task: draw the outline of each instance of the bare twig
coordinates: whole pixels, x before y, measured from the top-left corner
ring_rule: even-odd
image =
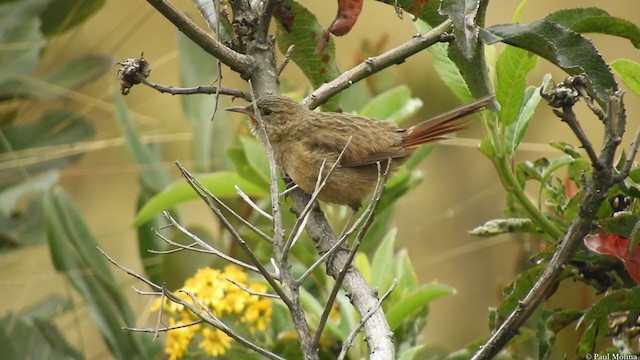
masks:
[[[146,0],[158,11],[188,37],[197,44],[204,50],[218,59],[235,71],[241,74],[246,74],[250,73],[253,67],[253,63],[247,55],[241,54],[227,47],[201,28],[172,3],[168,0]]]
[[[345,232],[335,244],[318,259],[298,278],[297,283],[302,284],[309,275],[335,252],[340,248],[358,226],[364,219],[364,223],[357,236],[356,241],[361,241],[369,227],[373,219],[374,214],[382,194],[390,166],[390,158],[387,162],[387,166],[384,172],[381,172],[380,163],[377,163],[379,173],[378,174],[378,180],[371,201],[363,213],[353,225],[350,230]],[[344,264],[343,269],[346,264]]]
[[[200,251],[215,255],[225,260],[248,270],[259,273],[260,272],[258,268],[236,259],[220,251],[199,238],[181,225],[165,210],[162,215],[175,227],[186,236],[192,239],[206,251]],[[199,251],[199,249],[186,246],[181,246],[181,244],[171,241],[157,232],[156,232],[163,240],[175,246],[182,247],[188,250],[192,250]]]
[[[236,185],[234,185],[235,188],[238,195],[252,208],[259,214],[263,216],[269,220],[269,221],[273,221],[273,217],[265,211],[252,201],[250,197],[246,194]]]
[[[302,228],[307,218],[308,214],[315,205],[315,201],[324,187],[326,186],[329,178],[335,169],[339,164],[352,140],[350,136],[345,145],[335,161],[329,169],[326,175],[323,174],[326,158],[319,170],[316,187],[303,211],[299,214],[296,222],[292,228],[291,232],[284,246],[285,259],[292,245],[300,235],[298,229]]]
[[[590,141],[587,137],[577,119],[572,107],[564,107],[562,111],[556,110],[554,108],[554,113],[559,117],[569,126],[576,136],[585,150],[591,162],[594,167],[600,167],[601,165],[599,162],[598,157]]]
[[[325,305],[323,312],[319,320],[314,337],[313,343],[316,347],[319,346],[319,342],[323,331],[333,307],[333,305],[344,280],[346,273],[351,265],[361,242],[357,239],[353,244],[349,252],[347,259],[337,278],[335,279],[335,283]]]
[[[365,324],[377,310],[381,307],[382,303],[391,293],[395,288],[397,284],[397,279],[394,279],[390,287],[377,302],[375,307],[373,308],[364,316],[356,327],[349,335],[343,344],[341,351],[337,359],[339,360],[343,360],[345,357],[349,348],[353,345],[353,342],[355,338]]]
[[[254,97],[252,100],[253,108],[258,124],[258,133],[265,147],[269,163],[270,175],[270,193],[272,205],[273,226],[274,238],[273,242],[274,248],[275,258],[273,262],[275,267],[279,270],[280,279],[283,285],[290,297],[288,302],[285,301],[291,315],[304,358],[308,360],[315,360],[319,358],[317,352],[314,348],[305,313],[299,298],[299,288],[291,272],[291,267],[287,260],[288,253],[286,250],[287,246],[284,240],[284,230],[280,207],[280,198],[278,184],[277,164],[275,158],[272,146],[268,137],[264,123],[257,105],[257,101]],[[248,81],[253,94],[255,94],[252,81]]]
[[[446,20],[441,24],[424,34],[419,34],[412,39],[395,48],[377,56],[368,58],[362,63],[343,73],[335,79],[322,85],[311,94],[304,99],[302,103],[312,109],[318,107],[324,103],[332,96],[349,87],[355,83],[379,71],[392,65],[402,63],[405,59],[434,44],[440,42],[442,35],[450,29],[452,24],[451,20]]]
[[[165,332],[169,331],[188,327],[204,323],[204,321],[200,319],[189,323],[177,325],[169,327],[162,327],[158,326],[157,328],[144,328],[124,327],[121,329],[134,332],[150,333],[154,333]]]
[[[204,188],[186,169],[181,166],[179,162],[176,162],[176,164],[187,181],[201,198],[209,205],[210,210],[214,213],[221,223],[234,239],[240,246],[251,261],[258,269],[261,274],[267,281],[278,295],[280,296],[287,306],[292,306],[291,301],[286,295],[276,281],[275,277],[267,271],[253,252],[235,229],[224,216],[216,205],[210,198],[206,196]]]
[[[482,346],[471,360],[488,360],[496,356],[538,307],[552,292],[557,283],[561,271],[590,230],[596,215],[596,211],[606,198],[608,189],[615,183],[614,170],[614,161],[616,150],[621,141],[620,137],[624,130],[626,121],[624,115],[621,90],[610,96],[611,109],[620,109],[620,111],[609,111],[605,123],[605,131],[603,144],[597,162],[602,166],[595,167],[591,178],[586,184],[584,190],[584,197],[578,214],[562,239],[549,263],[537,281],[522,301],[519,302],[517,307],[490,337],[486,344]],[[563,106],[563,111],[569,111],[571,105]]]
[[[262,9],[259,12],[258,27],[257,34],[259,42],[265,42],[267,37],[270,23],[276,3],[279,1],[277,0],[264,0]]]
[[[201,300],[194,296],[192,293],[185,291],[192,299],[202,307],[205,312],[203,312],[193,304],[177,296],[172,292],[156,284],[137,273],[121,265],[103,251],[98,246],[98,250],[114,265],[128,274],[140,280],[151,287],[162,291],[163,295],[173,302],[181,305],[188,309],[203,321],[213,326],[226,334],[244,346],[255,351],[260,354],[265,356],[270,359],[279,360],[285,359],[253,343],[235,332],[225,324],[221,320],[214,316],[208,308],[202,304]],[[160,330],[152,329],[141,329],[131,328],[132,331],[150,332],[154,333]],[[195,325],[196,322],[190,324],[186,324],[182,327]],[[162,305],[161,307],[159,311],[162,311]]]
[[[282,63],[277,67],[276,72],[276,73],[278,77],[280,76],[282,72],[288,64],[290,60],[291,55],[295,48],[295,44],[291,44],[293,45],[290,45],[286,52]]]
[[[279,300],[280,298],[278,295],[274,294],[259,292],[252,290],[241,284],[229,278],[226,278],[226,280],[233,284],[250,295],[252,295],[270,298],[277,299]]]
[[[218,86],[198,86],[182,88],[184,87],[165,86],[150,81],[144,78],[140,78],[141,83],[150,87],[162,93],[168,93],[174,95],[183,95],[206,94],[210,95],[213,94],[219,94],[231,96],[237,98],[241,98],[246,100],[250,100],[250,95],[247,93],[240,90],[225,88],[221,88]]]

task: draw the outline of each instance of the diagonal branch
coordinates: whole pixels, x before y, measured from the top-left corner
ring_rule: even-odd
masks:
[[[519,329],[538,307],[552,292],[558,281],[559,276],[564,266],[570,259],[581,242],[591,229],[597,210],[606,198],[608,189],[615,183],[614,157],[621,140],[621,135],[624,130],[625,122],[622,100],[622,92],[618,91],[610,96],[610,107],[605,124],[605,130],[604,139],[600,154],[596,162],[601,165],[594,168],[592,176],[585,186],[583,200],[580,206],[579,214],[573,221],[557,248],[552,258],[540,277],[523,300],[519,302],[517,307],[490,337],[486,344],[482,346],[471,360],[486,360],[491,359],[497,355],[517,333]],[[571,105],[564,105],[562,113],[572,114]]]
[[[250,73],[253,67],[253,62],[250,57],[239,53],[227,47],[215,38],[201,28],[172,3],[168,0],[147,0],[155,9],[176,26],[176,28],[182,32],[204,50],[218,59],[233,70],[243,75]]]
[[[441,24],[426,33],[416,35],[415,37],[399,46],[379,55],[367,58],[364,62],[343,73],[335,79],[322,85],[303,100],[302,103],[312,109],[324,104],[329,98],[363,79],[392,65],[403,63],[409,57],[425,49],[434,44],[442,41],[442,36],[451,29],[452,24],[451,20],[446,20]]]

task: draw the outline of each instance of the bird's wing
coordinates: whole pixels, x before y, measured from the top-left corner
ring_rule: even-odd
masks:
[[[402,134],[404,130],[399,128],[393,123],[385,121],[368,119],[351,115],[337,114],[331,114],[331,116],[339,116],[341,121],[326,120],[321,116],[313,116],[312,131],[308,131],[307,135],[303,141],[309,151],[322,151],[330,158],[336,158],[344,149],[344,154],[339,165],[346,167],[354,167],[372,164],[389,159],[393,159],[410,155],[410,150],[403,149],[402,142]]]

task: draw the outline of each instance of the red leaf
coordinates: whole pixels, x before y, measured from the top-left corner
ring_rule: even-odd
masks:
[[[365,0],[338,0],[338,10],[334,20],[329,27],[324,33],[323,36],[316,49],[317,53],[321,52],[325,47],[329,37],[329,33],[339,36],[346,35],[354,26],[362,10],[363,2]]]
[[[623,261],[626,270],[636,283],[640,284],[640,246],[635,247],[631,256],[628,252],[630,240],[619,235],[610,233],[600,232],[601,233],[587,235],[584,239],[585,246],[591,251],[600,254],[614,256]]]
[[[356,22],[360,13],[362,12],[363,0],[338,0],[338,11],[334,20],[328,29],[333,34],[337,36],[342,36],[348,33],[352,28]]]

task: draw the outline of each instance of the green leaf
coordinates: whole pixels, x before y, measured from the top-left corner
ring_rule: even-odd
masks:
[[[561,68],[570,75],[584,74],[590,83],[589,92],[602,105],[606,104],[609,91],[617,90],[617,84],[608,66],[591,41],[576,33],[548,20],[540,20],[528,25],[512,24],[493,26],[481,31],[481,36],[488,45],[501,41],[507,44],[525,49],[542,57]]]
[[[549,20],[579,33],[597,33],[606,34],[629,39],[635,48],[640,48],[640,28],[635,24],[627,20],[612,16],[604,10],[599,8],[592,7],[588,8],[563,9],[548,15],[545,19]]]
[[[544,264],[530,268],[525,271],[520,273],[514,280],[514,281],[502,290],[504,299],[497,308],[497,313],[500,317],[505,318],[515,310],[518,304],[526,295],[538,279],[543,270],[546,265]]]
[[[398,360],[411,360],[416,359],[416,357],[424,347],[424,345],[417,345],[419,346],[414,346],[405,350],[399,357]]]
[[[436,72],[444,83],[453,93],[457,98],[466,103],[472,101],[473,97],[460,71],[455,63],[448,56],[449,43],[436,43],[428,48],[428,51],[433,55],[433,65]],[[418,19],[414,24],[419,32],[426,32],[432,29],[428,24]]]
[[[405,292],[412,291],[418,286],[418,277],[415,271],[410,258],[406,249],[402,249],[395,255],[395,269],[394,273],[396,274],[398,281],[397,290],[394,290],[399,294],[404,294]]]
[[[640,303],[640,287],[629,289],[622,289],[610,291],[587,310],[580,319],[577,325],[578,327],[591,322],[598,321],[602,319],[606,320],[606,317],[610,314],[615,312],[630,311],[637,310]]]
[[[516,150],[524,137],[529,126],[530,121],[541,99],[540,90],[545,88],[551,79],[550,75],[548,74],[544,76],[543,81],[540,87],[530,87],[525,90],[521,105],[514,122],[509,124],[505,131],[506,150],[508,155],[513,154]]]
[[[82,297],[90,310],[89,314],[97,324],[106,343],[110,350],[116,358],[121,359],[136,357],[147,357],[147,347],[141,342],[142,337],[138,334],[121,330],[123,326],[132,326],[137,319],[121,291],[121,286],[112,274],[103,256],[97,249],[97,244],[93,236],[84,222],[78,210],[63,190],[56,188],[45,197],[44,207],[47,221],[48,237],[52,260],[56,270],[64,273]]]
[[[528,75],[538,62],[537,56],[525,50],[515,47],[507,46],[499,54],[496,65],[497,78],[496,99],[500,104],[500,109],[498,113],[498,118],[501,124],[506,126],[514,122],[522,106],[525,95],[526,80]]]
[[[365,253],[358,252],[355,257],[354,259],[354,263],[356,267],[359,271],[367,283],[371,283],[371,268],[368,257]]]
[[[581,337],[578,343],[576,350],[576,356],[581,359],[584,359],[592,357],[595,351],[598,335],[604,335],[606,332],[606,319],[601,320],[590,324],[584,332]]]
[[[465,81],[465,82],[474,98],[479,98],[490,95],[494,93],[489,76],[489,68],[485,54],[485,48],[482,42],[475,40],[471,41],[471,37],[465,45],[453,46],[448,46],[448,56],[456,65]],[[477,25],[483,26],[486,9],[488,1],[470,0],[450,0],[452,1],[465,2],[465,10],[470,11],[475,7],[469,2],[479,2],[480,4],[475,16]],[[476,47],[473,51],[466,49],[472,46]],[[475,29],[472,33],[475,35]]]
[[[49,172],[38,176],[29,178],[14,185],[8,186],[0,190],[0,213],[2,216],[9,217],[13,213],[18,202],[28,196],[34,196],[34,194],[40,194],[45,192],[58,182],[60,178],[59,172]]]
[[[81,359],[83,358],[80,352],[69,344],[54,323],[50,319],[36,318],[30,318],[26,316],[19,316],[9,313],[0,320],[0,345],[3,359],[28,359],[32,358],[55,359]]]
[[[163,254],[152,253],[149,250],[163,251],[169,249],[169,244],[160,238],[155,232],[160,229],[166,224],[166,220],[159,215],[151,217],[148,221],[139,224],[136,228],[139,256],[147,278],[157,284],[163,283],[164,280],[162,275],[163,263],[163,258],[167,255]],[[154,194],[142,188],[138,198],[136,210],[140,211],[150,200]],[[172,210],[172,215],[175,219],[177,214]]]
[[[24,172],[31,173],[59,168],[77,159],[78,155],[63,156],[55,154],[48,156],[47,148],[62,145],[68,145],[85,140],[94,136],[95,130],[89,119],[77,114],[66,111],[56,111],[54,112],[46,113],[38,120],[23,124],[19,124],[4,130],[5,141],[0,144],[0,153],[37,148],[42,156],[38,157],[29,157],[12,161],[16,165],[0,170],[0,176],[7,181],[14,178],[22,179]]]
[[[8,31],[30,21],[35,19],[52,0],[30,0],[10,1],[4,0],[6,1],[0,1],[0,38],[4,39],[4,37]]]
[[[545,360],[550,358],[557,333],[579,318],[582,314],[581,312],[573,310],[557,309],[558,310],[549,311],[543,310],[541,315],[536,320],[536,329],[538,345],[538,359]]]
[[[447,20],[447,16],[442,15],[439,11],[440,1],[416,0],[376,0],[378,1],[387,4],[405,11],[433,27],[438,25]]]
[[[415,115],[424,104],[420,99],[411,97],[411,90],[405,85],[400,85],[384,92],[371,99],[363,109],[359,113],[360,116],[391,121],[393,121],[399,124]]]
[[[248,163],[255,172],[261,178],[256,182],[260,183],[263,181],[268,184],[270,181],[270,169],[268,160],[265,149],[259,141],[252,137],[242,136],[240,138],[240,142],[243,148]]]
[[[487,156],[488,158],[493,159],[496,155],[495,147],[494,146],[490,138],[487,137],[482,140],[479,147],[480,152]]]
[[[226,102],[226,97],[219,97],[218,111],[213,119],[216,97],[215,95],[196,94],[180,97],[183,109],[193,127],[194,138],[192,142],[193,155],[196,163],[196,171],[203,172],[228,169],[230,164],[225,152],[234,138],[230,118],[223,109]],[[214,83],[218,75],[216,60],[182,33],[178,31],[178,44],[180,72],[180,84],[184,87],[189,87]]]
[[[640,96],[640,63],[635,62],[627,59],[620,59],[613,61],[610,65],[614,72],[623,83],[632,91],[638,96]]]
[[[380,243],[374,254],[371,264],[372,274],[372,287],[378,288],[380,292],[384,292],[388,290],[394,278],[394,274],[391,270],[394,266],[394,247],[397,230],[395,228],[388,231],[387,235],[385,237]]]
[[[54,0],[49,2],[48,6],[44,10],[41,15],[42,23],[42,30],[45,35],[49,37],[63,33],[84,22],[92,15],[96,13],[106,2],[106,0]]]
[[[541,231],[531,219],[525,218],[509,218],[505,219],[496,219],[490,220],[468,232],[469,234],[482,237],[490,237],[507,233],[540,233]]]
[[[227,150],[227,155],[233,163],[237,173],[244,179],[249,179],[257,185],[261,186],[265,189],[269,189],[269,182],[250,165],[245,152],[244,149],[237,147],[232,147]]]
[[[114,100],[115,110],[115,118],[130,151],[136,163],[140,168],[140,178],[142,186],[153,192],[158,192],[170,183],[170,177],[167,171],[163,166],[161,157],[158,151],[142,143],[138,132],[134,122],[129,113],[126,105],[122,96],[116,87],[112,87],[112,95]]]
[[[7,81],[27,77],[33,72],[39,61],[41,51],[44,45],[44,39],[39,30],[40,23],[38,19],[34,18],[15,25],[15,27],[8,27],[4,26],[0,27],[0,43],[4,44],[0,51],[0,90],[4,93],[9,93]],[[6,18],[7,14],[4,13],[7,5],[5,4],[0,9],[1,18]]]
[[[324,32],[323,27],[319,24],[315,15],[297,2],[292,0],[279,8],[287,8],[276,12],[277,26],[276,38],[279,49],[284,54],[291,45],[296,45],[291,55],[291,60],[299,67],[315,88],[335,78],[340,74],[335,57],[335,44],[331,37],[325,47],[320,53],[316,53],[316,48]],[[340,94],[333,96],[322,108],[329,110],[336,110],[340,102]]]
[[[197,199],[198,195],[193,190],[184,180],[180,180],[171,184],[151,198],[139,211],[134,222],[134,226],[139,226],[148,221],[156,214],[166,209],[172,208],[182,203]],[[203,184],[208,190],[218,197],[222,198],[238,196],[235,187],[236,185],[246,194],[250,196],[264,196],[268,195],[268,191],[263,187],[255,184],[254,182],[247,180],[234,172],[217,172],[197,176],[199,182]]]
[[[477,30],[475,21],[479,11],[480,0],[441,0],[440,13],[449,17],[453,23],[453,33],[457,41],[453,42],[465,59],[471,59],[476,51],[482,49],[477,46],[478,39],[477,36]]]
[[[23,96],[32,97],[41,100],[54,100],[60,98],[64,98],[69,90],[75,89],[93,81],[112,69],[114,60],[110,57],[101,55],[87,55],[67,62],[57,69],[47,74],[37,77],[26,77],[13,80],[0,88],[0,96]]]
[[[444,284],[434,283],[426,284],[417,289],[406,294],[394,304],[391,304],[386,313],[390,328],[394,332],[404,321],[409,321],[419,313],[423,311],[427,308],[430,302],[438,298],[449,295],[454,295],[457,291],[450,286]]]

